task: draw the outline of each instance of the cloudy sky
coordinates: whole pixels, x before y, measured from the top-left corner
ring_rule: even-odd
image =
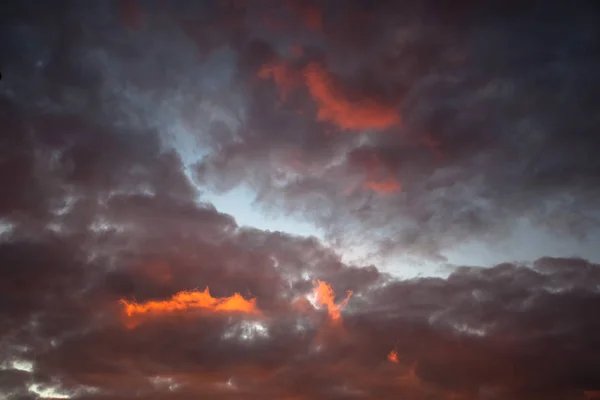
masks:
[[[230,399],[271,400],[353,399],[462,400],[600,400],[600,23],[600,9],[594,2],[386,0],[42,1],[23,0],[0,5],[0,397],[8,399],[64,398],[98,400]]]

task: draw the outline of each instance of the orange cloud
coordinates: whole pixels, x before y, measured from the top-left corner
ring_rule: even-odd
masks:
[[[387,357],[390,362],[397,363],[399,362],[398,354],[396,350],[392,350],[388,355]]]
[[[335,294],[333,290],[330,285],[325,282],[318,280],[317,285],[313,290],[313,292],[316,296],[316,303],[327,308],[330,319],[335,322],[339,321],[341,317],[341,309],[345,307],[353,293],[349,289],[347,292],[347,297],[343,301],[338,304],[335,304]]]
[[[208,286],[203,292],[197,291],[185,291],[179,292],[172,296],[171,299],[159,301],[150,301],[143,303],[130,302],[124,299],[120,300],[125,312],[128,317],[132,317],[138,315],[159,314],[167,314],[175,312],[192,310],[197,309],[215,312],[240,312],[252,314],[256,314],[260,313],[256,306],[256,299],[245,300],[238,292],[229,297],[221,298],[211,297]]]
[[[371,190],[381,194],[388,194],[398,192],[401,190],[401,183],[392,176],[394,173],[393,168],[386,164],[374,154],[364,162],[365,164],[367,172],[367,177],[363,185],[363,189]]]
[[[373,129],[386,129],[391,127],[400,123],[400,118],[397,112],[394,108],[380,104],[371,99],[364,99],[360,102],[356,103],[352,102],[336,91],[332,86],[332,81],[330,77],[324,69],[313,63],[308,65],[305,71],[305,80],[312,98],[318,103],[319,107],[317,118],[321,121],[329,121],[335,124],[342,129],[352,130]]]
[[[379,181],[370,180],[363,182],[363,189],[368,189],[377,192],[381,194],[388,194],[397,192],[401,190],[401,184],[397,180],[393,178],[383,180]]]
[[[331,122],[342,129],[349,130],[378,129],[386,129],[400,123],[400,117],[397,111],[392,107],[381,104],[372,99],[367,98],[357,102],[350,101],[345,96],[334,89],[331,78],[324,69],[313,63],[308,65],[304,71],[304,82],[307,86],[310,94],[319,107],[317,115],[318,120]],[[299,73],[282,62],[275,64],[262,65],[257,74],[262,80],[273,79],[279,88],[281,100],[286,100],[289,93],[300,86]]]

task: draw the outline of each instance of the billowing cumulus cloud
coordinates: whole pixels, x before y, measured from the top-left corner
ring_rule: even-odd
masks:
[[[462,2],[446,5],[431,1],[402,6],[394,2],[227,1],[202,4],[158,2],[65,2],[53,7],[27,1],[1,7],[0,152],[0,397],[10,399],[400,399],[595,399],[600,391],[600,264],[571,252],[561,257],[542,255],[516,262],[508,247],[505,262],[489,266],[444,266],[446,274],[403,279],[372,261],[345,262],[344,251],[363,244],[372,260],[407,255],[431,261],[472,240],[496,244],[524,219],[541,231],[579,242],[597,233],[598,202],[597,113],[594,96],[598,89],[594,9],[510,3],[498,6]],[[209,196],[242,186],[256,197],[236,199],[266,212],[292,215],[322,230],[322,239],[242,226]],[[520,239],[534,248],[535,237]]]

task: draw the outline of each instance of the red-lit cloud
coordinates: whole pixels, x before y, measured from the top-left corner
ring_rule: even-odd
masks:
[[[371,98],[364,98],[357,101],[351,101],[338,90],[334,86],[332,79],[327,71],[319,65],[311,63],[300,73],[283,62],[267,64],[261,66],[257,73],[258,77],[262,79],[272,79],[279,88],[281,100],[285,100],[290,92],[300,87],[303,78],[305,84],[312,98],[318,104],[317,120],[331,122],[339,128],[345,130],[364,130],[368,129],[383,130],[399,124],[401,120],[397,110],[393,107],[381,104]]]
[[[335,293],[329,284],[323,281],[317,280],[315,288],[313,289],[313,293],[316,297],[316,303],[327,308],[328,314],[332,322],[340,322],[341,318],[341,311],[347,304],[353,293],[349,290],[344,300],[336,304],[335,301]]]
[[[216,298],[211,295],[208,287],[203,291],[183,291],[177,293],[167,300],[155,301],[149,301],[142,303],[133,302],[122,299],[121,301],[125,314],[129,317],[140,315],[158,315],[184,311],[197,310],[205,310],[215,312],[239,312],[251,314],[259,314],[259,310],[256,307],[256,299],[245,300],[238,292],[229,297],[221,298]]]
[[[334,88],[332,80],[325,69],[316,64],[312,63],[304,71],[306,83],[311,96],[318,105],[318,111],[317,118],[322,121],[328,121],[345,130],[387,129],[400,123],[400,117],[397,111],[392,107],[383,105],[372,99],[366,98],[359,101],[351,101]]]
[[[536,258],[540,247],[594,258],[594,248],[567,243],[597,232],[599,158],[596,72],[600,67],[594,52],[596,24],[589,11],[558,5],[547,13],[532,13],[527,2],[511,2],[502,12],[471,2],[342,2],[238,0],[225,2],[120,2],[4,7],[2,15],[3,80],[0,95],[0,179],[3,183],[0,211],[0,398],[37,398],[32,387],[85,400],[278,399],[294,400],[331,399],[591,400],[600,398],[599,304],[600,264],[580,258]],[[500,239],[518,222],[528,219],[560,236],[561,247],[541,246],[533,234],[518,244],[532,254],[522,264],[489,258],[479,267],[457,267],[444,260],[428,271],[429,261],[474,240],[474,247],[501,244],[512,260],[523,252]],[[260,207],[317,226],[326,240],[249,227],[221,210],[227,203],[210,192],[242,185],[252,193],[233,198],[233,214],[253,200]],[[365,262],[346,263],[346,239],[365,247]],[[372,263],[399,250],[402,254],[386,272]],[[419,279],[405,279],[394,274],[417,271]],[[342,130],[369,134],[335,134]],[[469,56],[457,61],[457,51]]]
[[[401,184],[396,180],[391,178],[386,180],[376,181],[365,181],[362,188],[371,190],[382,194],[388,194],[397,192],[401,190]]]

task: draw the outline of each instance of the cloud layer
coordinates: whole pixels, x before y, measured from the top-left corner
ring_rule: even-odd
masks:
[[[407,254],[439,261],[446,249],[473,239],[492,241],[507,235],[520,218],[567,238],[583,238],[597,231],[598,200],[597,114],[598,68],[595,8],[542,7],[532,2],[509,2],[502,6],[464,1],[449,6],[432,0],[404,7],[392,2],[235,1],[210,3],[124,2],[62,2],[57,7],[25,1],[1,7],[0,176],[0,395],[12,400],[67,396],[78,399],[465,399],[591,399],[600,397],[600,264],[577,257],[542,257],[532,262],[508,262],[490,267],[455,266],[447,277],[400,279],[369,263],[353,265],[320,239],[243,227],[202,199],[205,193],[246,185],[256,193],[256,205],[272,213],[291,213],[322,228],[331,242],[352,245],[364,242],[375,255]]]

